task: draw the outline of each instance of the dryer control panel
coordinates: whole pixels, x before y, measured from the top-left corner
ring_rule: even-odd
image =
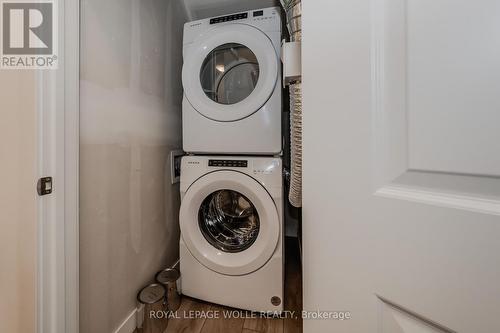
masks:
[[[212,18],[210,19],[209,23],[210,25],[224,22],[228,22],[237,20],[246,19],[250,16],[248,12],[242,12],[244,13],[239,13],[223,16]],[[262,19],[267,19],[269,18],[264,16],[264,10],[255,10],[257,11],[250,12],[252,17],[263,17]],[[272,18],[272,16],[268,17]]]
[[[281,7],[270,7],[268,8],[258,9],[250,11],[234,13],[228,15],[220,16],[198,20],[184,23],[183,45],[190,45],[202,35],[205,40],[212,32],[211,28],[215,29],[225,25],[243,23],[255,27],[264,32],[272,39],[274,38],[273,32],[277,34],[277,38],[281,43]]]
[[[223,22],[227,22],[237,20],[244,19],[248,18],[248,13],[244,12],[246,13],[241,13],[224,16],[213,18],[210,19],[210,24],[215,24]]]

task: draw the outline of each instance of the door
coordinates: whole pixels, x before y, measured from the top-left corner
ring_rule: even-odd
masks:
[[[304,1],[303,7],[304,199],[304,240],[304,308],[308,311],[349,311],[350,319],[304,320],[305,332],[369,333],[460,332],[488,333],[500,331],[500,38],[500,2],[493,0],[338,0],[329,2]]]
[[[193,107],[204,116],[215,121],[236,121],[249,116],[261,108],[271,96],[277,83],[278,73],[278,56],[270,39],[261,31],[256,28],[243,24],[230,24],[214,28],[198,37],[184,52],[185,58],[182,77],[185,95]]]
[[[242,275],[250,273],[262,267],[271,257],[279,241],[280,224],[276,207],[273,200],[266,190],[254,179],[242,173],[228,170],[212,172],[202,177],[189,187],[182,200],[179,219],[182,237],[192,255],[203,265],[219,273],[230,275]]]

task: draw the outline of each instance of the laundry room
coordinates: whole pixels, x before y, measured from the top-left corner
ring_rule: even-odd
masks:
[[[302,293],[300,247],[300,162],[295,149],[293,172],[290,133],[290,83],[299,83],[299,76],[282,78],[282,40],[290,41],[291,30],[299,41],[300,29],[295,16],[290,31],[285,9],[279,1],[108,1],[84,0],[80,8],[80,171],[79,328],[81,333],[109,333],[156,332],[150,325],[157,325],[162,332],[301,332]],[[159,277],[173,273],[179,300],[167,309],[176,313],[166,320],[150,318],[150,295],[158,292]],[[294,145],[299,146],[300,124],[297,120]]]
[[[3,186],[0,196],[0,333],[416,333],[500,333],[500,69],[500,0],[0,0],[0,172]]]

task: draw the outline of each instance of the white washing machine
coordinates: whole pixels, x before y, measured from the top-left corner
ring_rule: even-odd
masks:
[[[281,121],[282,117],[281,70],[280,54],[281,50],[281,20],[279,6],[185,23],[184,29],[184,44],[183,49],[184,63],[182,73],[182,79],[184,91],[183,106],[183,150],[192,153],[207,153],[273,155],[280,153],[282,149],[282,136]]]
[[[280,158],[262,157],[258,158],[185,156],[182,160],[180,226],[181,232],[180,249],[181,291],[185,295],[215,303],[245,310],[274,312],[283,310],[284,263],[283,236],[283,210],[282,163]]]

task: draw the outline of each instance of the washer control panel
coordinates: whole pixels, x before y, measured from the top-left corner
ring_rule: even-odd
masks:
[[[180,183],[181,193],[185,193],[190,186],[199,178],[213,172],[238,172],[249,176],[264,186],[272,196],[278,196],[282,194],[283,179],[282,178],[282,161],[280,157],[272,157],[226,156],[222,155],[202,156],[187,155],[182,157],[181,166],[181,176]]]
[[[253,174],[256,175],[260,175],[258,174],[265,175],[272,174],[277,171],[281,169],[280,161],[279,160],[275,160],[269,161],[264,160],[262,161],[254,161],[253,166]]]
[[[248,166],[248,161],[246,160],[232,160],[210,159],[208,162],[208,166],[211,167],[236,167],[247,168]]]

